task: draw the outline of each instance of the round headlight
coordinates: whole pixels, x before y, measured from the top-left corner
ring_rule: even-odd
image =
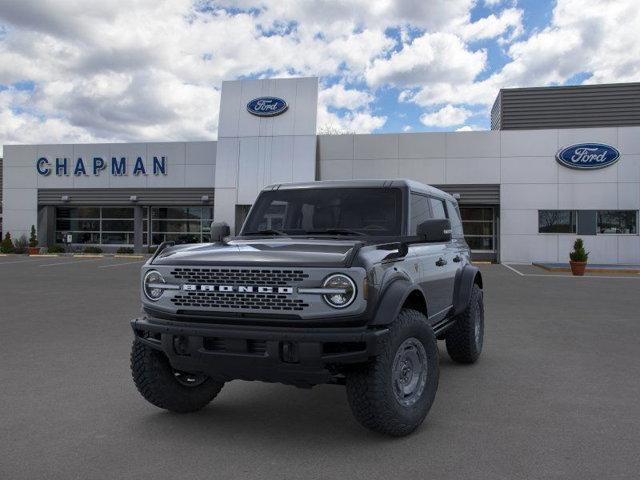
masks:
[[[161,297],[165,289],[161,287],[165,282],[165,281],[161,274],[158,271],[152,270],[145,274],[143,284],[143,289],[146,297],[153,301],[157,301]]]
[[[323,288],[333,290],[331,293],[325,293],[323,296],[324,300],[332,307],[337,308],[345,308],[353,302],[356,296],[356,287],[354,282],[348,276],[341,274],[334,274],[328,277],[327,277],[323,284]]]

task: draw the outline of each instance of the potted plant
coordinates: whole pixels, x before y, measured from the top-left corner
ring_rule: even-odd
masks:
[[[586,252],[584,248],[584,244],[582,239],[579,238],[574,241],[573,250],[570,254],[570,265],[573,276],[583,276],[586,268],[589,252]]]
[[[14,245],[9,232],[7,232],[5,236],[0,245],[0,252],[5,254],[14,253],[15,250]]]
[[[36,255],[40,253],[40,248],[36,245],[38,245],[38,243],[35,226],[33,224],[31,227],[29,242],[29,248],[28,250],[30,255]]]

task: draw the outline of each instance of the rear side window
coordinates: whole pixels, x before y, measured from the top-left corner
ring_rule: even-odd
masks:
[[[423,195],[412,193],[411,195],[410,218],[410,224],[409,235],[417,235],[417,225],[432,217],[431,216],[429,205],[429,198]]]
[[[448,200],[447,203],[447,207],[451,224],[453,237],[463,237],[463,229],[457,204],[453,202]]]
[[[447,218],[444,201],[440,199],[436,198],[430,197],[431,206],[433,218],[438,219],[445,219]]]

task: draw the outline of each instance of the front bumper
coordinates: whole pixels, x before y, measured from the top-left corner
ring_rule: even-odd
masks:
[[[202,372],[214,378],[225,381],[236,379],[276,382],[304,386],[334,382],[339,376],[341,366],[365,362],[379,353],[382,341],[388,333],[387,328],[373,329],[365,327],[309,328],[220,325],[178,322],[150,317],[144,317],[130,321],[137,340],[165,353],[174,369],[190,372]]]

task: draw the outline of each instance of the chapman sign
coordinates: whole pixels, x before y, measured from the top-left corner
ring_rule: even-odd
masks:
[[[285,100],[277,97],[261,97],[251,100],[247,105],[248,112],[254,115],[263,117],[276,116],[282,114],[287,110],[288,106]]]
[[[145,165],[144,158],[139,156],[134,160],[129,161],[128,157],[112,157],[109,161],[101,157],[85,158],[79,157],[74,161],[65,157],[52,159],[45,157],[38,158],[36,162],[36,168],[39,175],[43,176],[48,176],[53,173],[58,176],[66,176],[71,175],[78,176],[98,176],[103,172],[116,176],[124,176],[130,173],[135,176],[152,174],[155,175],[167,175],[167,164],[165,156],[158,157],[154,156],[150,165]]]
[[[575,169],[591,170],[605,168],[617,162],[620,156],[619,151],[615,148],[608,145],[596,143],[585,143],[570,146],[562,149],[557,153],[556,158],[559,163],[567,167]]]

